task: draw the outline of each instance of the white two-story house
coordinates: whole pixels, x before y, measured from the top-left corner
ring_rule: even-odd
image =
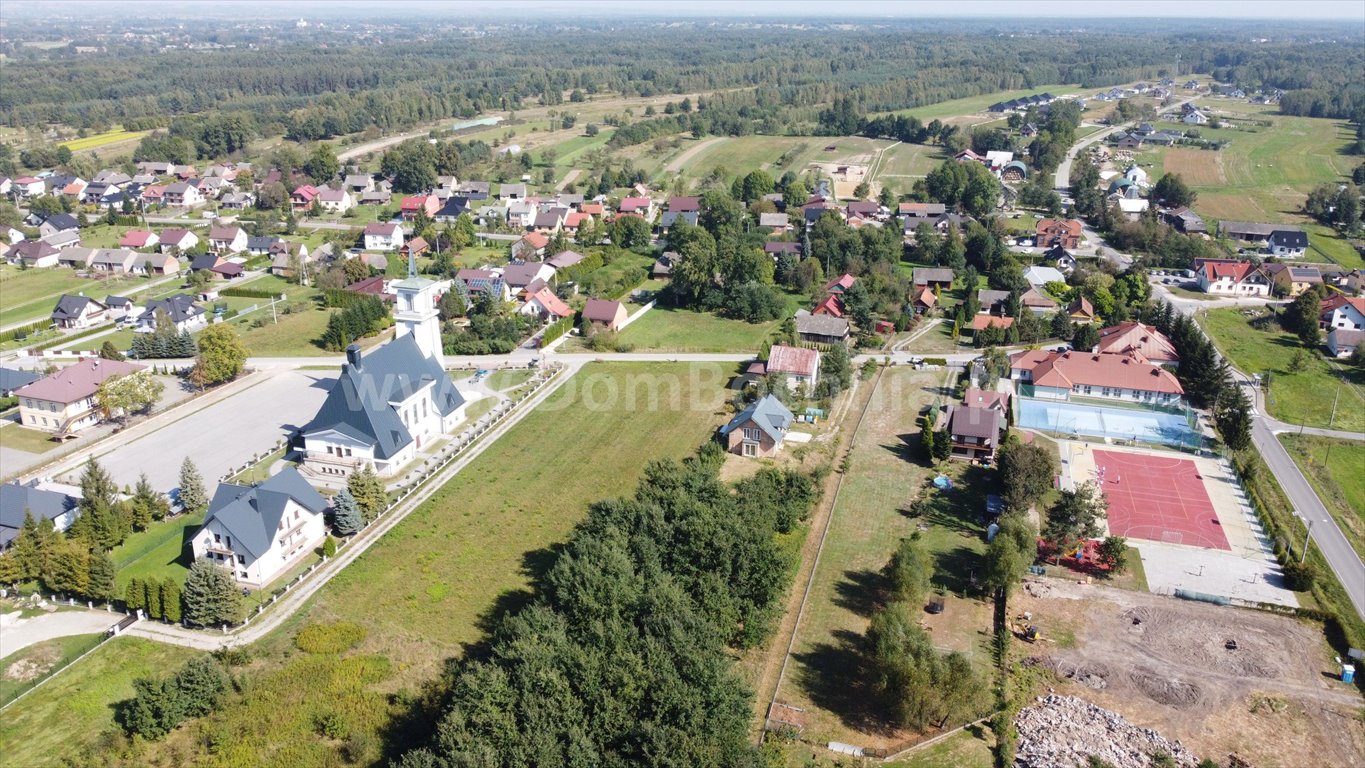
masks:
[[[295,468],[289,467],[264,482],[253,486],[221,483],[215,492],[203,525],[193,536],[192,545],[195,559],[205,558],[229,571],[237,582],[245,586],[258,588],[266,586],[322,543],[326,534],[324,513],[328,506],[326,499],[308,484]]]

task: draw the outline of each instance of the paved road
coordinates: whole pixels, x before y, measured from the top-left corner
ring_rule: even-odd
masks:
[[[52,639],[76,635],[103,633],[123,618],[124,614],[88,610],[72,611],[68,609],[0,625],[0,658],[4,658],[26,647]]]
[[[1124,130],[1132,126],[1135,122],[1129,122],[1114,126],[1082,138],[1069,150],[1065,158],[1059,165],[1054,177],[1054,187],[1060,192],[1067,192],[1070,188],[1069,176],[1073,160],[1077,157],[1081,150],[1101,140],[1118,131]],[[1180,109],[1184,104],[1196,101],[1198,97],[1192,97],[1160,109],[1159,114],[1165,114]]]

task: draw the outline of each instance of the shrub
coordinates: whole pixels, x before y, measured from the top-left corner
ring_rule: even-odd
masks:
[[[1283,569],[1286,585],[1292,590],[1300,592],[1310,591],[1316,579],[1316,572],[1313,566],[1308,563],[1290,562],[1283,565]]]
[[[365,639],[366,631],[363,626],[350,622],[333,622],[329,623],[310,624],[301,629],[295,639],[295,645],[305,652],[318,654],[329,653],[341,653],[354,647]]]

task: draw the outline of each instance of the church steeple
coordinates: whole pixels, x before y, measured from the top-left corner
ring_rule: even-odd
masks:
[[[410,248],[408,256],[408,277],[391,285],[396,297],[394,316],[396,327],[396,338],[412,333],[423,354],[441,361],[443,352],[440,334],[436,296],[437,283],[419,276],[416,267],[415,256]]]

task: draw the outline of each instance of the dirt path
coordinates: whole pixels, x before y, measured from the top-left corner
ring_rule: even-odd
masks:
[[[689,161],[706,148],[718,142],[724,141],[726,137],[712,137],[696,144],[684,152],[672,161],[666,165],[664,171],[672,173],[679,173]]]
[[[852,392],[839,422],[843,426],[848,426],[848,417],[856,418],[833,461],[833,470],[827,475],[820,502],[810,522],[810,531],[803,545],[800,564],[781,620],[770,644],[755,687],[754,720],[751,728],[755,742],[761,740],[768,710],[778,695],[813,582],[813,578],[830,525],[843,477],[842,467],[845,459],[853,449],[858,431],[885,369],[880,367],[875,381]]]
[[[571,183],[577,179],[582,172],[580,169],[571,169],[566,174],[562,181],[556,186],[556,191],[562,191]]]

